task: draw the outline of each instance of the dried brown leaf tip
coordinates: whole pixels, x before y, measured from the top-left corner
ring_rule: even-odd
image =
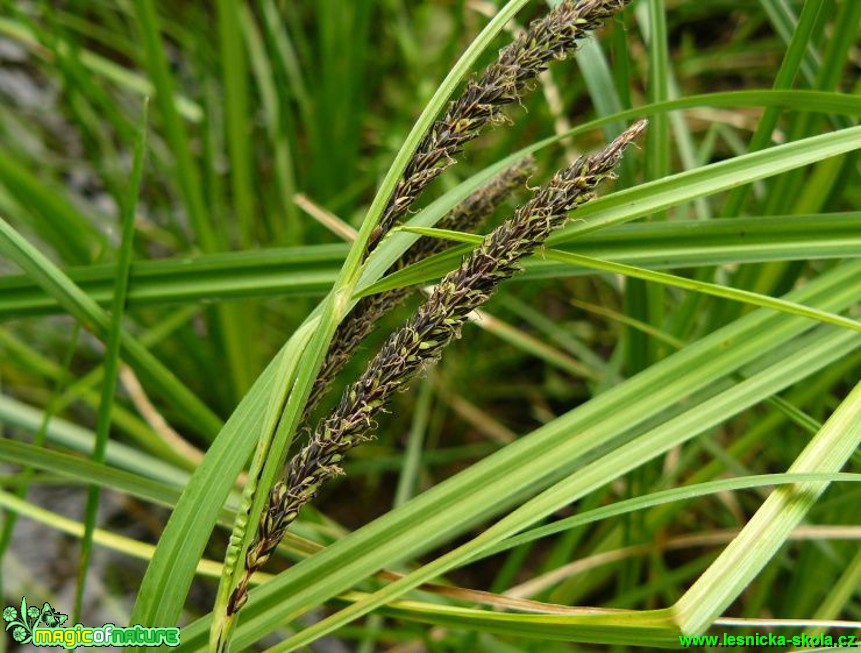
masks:
[[[368,245],[368,252],[372,251],[379,241],[401,218],[428,184],[455,162],[455,157],[467,143],[473,140],[488,123],[500,119],[504,107],[518,101],[532,82],[552,61],[564,59],[576,50],[580,41],[609,17],[623,9],[631,0],[565,0],[542,18],[534,20],[525,31],[500,52],[498,59],[484,70],[482,75],[469,81],[462,95],[450,103],[444,116],[436,121],[421,142],[398,184]]]
[[[325,480],[340,473],[339,465],[350,448],[372,437],[375,419],[395,392],[402,388],[424,367],[437,359],[441,351],[458,333],[471,312],[485,302],[499,285],[519,270],[519,262],[536,251],[553,231],[566,223],[570,211],[593,198],[595,189],[602,181],[613,178],[613,171],[624,151],[644,130],[647,123],[642,121],[632,126],[605,148],[593,155],[580,157],[570,166],[560,171],[508,220],[488,234],[481,245],[463,260],[459,267],[446,275],[412,317],[391,335],[357,381],[347,388],[335,409],[317,425],[310,442],[291,460],[285,480],[272,487],[269,504],[260,521],[257,536],[247,554],[245,574],[232,595],[229,610],[234,613],[245,603],[248,581],[252,574],[263,565],[303,506],[314,497]]]

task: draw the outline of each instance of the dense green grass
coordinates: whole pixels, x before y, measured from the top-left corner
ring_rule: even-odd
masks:
[[[292,445],[301,446],[300,415],[332,333],[361,295],[440,279],[470,249],[474,236],[432,230],[439,218],[526,151],[537,156],[541,184],[574,153],[593,150],[640,116],[651,120],[647,139],[626,157],[615,186],[608,186],[497,294],[434,368],[381,418],[378,439],[351,452],[345,472],[297,522],[236,623],[233,648],[301,649],[332,635],[352,650],[559,651],[677,647],[680,632],[857,632],[861,625],[858,444],[861,439],[861,240],[859,46],[860,3],[849,0],[762,0],[750,3],[637,0],[570,61],[555,65],[505,123],[487,131],[430,190],[418,210],[363,263],[362,254],[390,194],[426,129],[471,73],[491,61],[517,24],[548,10],[543,2],[377,0],[238,3],[24,3],[0,0],[1,79],[0,129],[0,439],[3,577],[22,560],[12,536],[25,520],[82,538],[64,562],[81,577],[2,582],[3,604],[54,599],[48,588],[75,587],[80,601],[63,607],[91,625],[87,599],[120,601],[124,623],[183,626],[181,650],[203,651],[225,600],[215,596],[231,529],[239,543],[254,534],[233,518],[246,501],[253,525]],[[384,320],[316,413],[322,414],[416,302]],[[421,235],[464,241],[447,252],[383,278],[387,269]],[[107,489],[128,497],[126,523],[102,525],[94,508]],[[76,491],[82,519],[59,514],[43,502],[44,490],[58,484]],[[102,546],[147,563],[120,577],[121,563],[87,568]]]

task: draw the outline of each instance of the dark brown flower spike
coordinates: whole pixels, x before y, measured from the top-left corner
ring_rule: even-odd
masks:
[[[565,0],[543,17],[532,22],[526,30],[500,52],[497,60],[486,68],[482,75],[469,81],[462,95],[450,103],[444,116],[434,123],[419,145],[389,201],[368,245],[368,253],[374,249],[381,239],[403,216],[426,186],[455,162],[455,157],[467,143],[475,139],[486,124],[500,118],[504,107],[519,100],[530,84],[552,61],[564,59],[576,50],[579,41],[628,4],[631,0]]]
[[[565,0],[543,17],[532,22],[525,31],[499,53],[497,60],[485,69],[482,75],[469,81],[462,95],[450,103],[444,116],[435,121],[415,152],[385,209],[368,245],[366,254],[373,250],[385,234],[400,221],[427,185],[455,162],[455,157],[468,142],[475,139],[487,124],[501,119],[504,107],[519,100],[530,84],[552,61],[564,59],[577,49],[578,43],[605,20],[625,7],[631,0]],[[305,407],[305,419],[312,412],[332,382],[382,315],[397,306],[409,293],[405,290],[362,300],[344,320],[336,333]],[[401,261],[401,268],[430,254],[422,248],[426,240],[418,243]],[[439,227],[470,231],[470,225],[460,223],[461,216],[453,215],[451,224],[439,223]],[[474,215],[480,215],[481,211],[470,208]]]
[[[305,417],[309,415],[325,393],[331,383],[351,358],[363,340],[369,335],[380,318],[398,306],[411,292],[412,288],[401,288],[363,298],[338,327],[305,407]],[[499,174],[486,185],[473,193],[437,223],[439,228],[469,232],[474,231],[490,217],[503,202],[519,188],[523,187],[534,169],[534,159],[529,156]],[[397,271],[444,250],[451,244],[438,239],[422,238],[413,245],[388,272]]]
[[[508,220],[488,234],[481,245],[463,260],[460,266],[445,276],[424,304],[389,338],[358,380],[346,389],[340,402],[326,418],[320,421],[309,443],[292,458],[284,481],[273,485],[267,508],[262,515],[256,538],[247,552],[245,574],[233,592],[228,607],[229,615],[238,611],[246,601],[249,579],[266,561],[304,505],[314,498],[325,480],[341,473],[339,465],[349,448],[371,438],[375,419],[396,391],[403,388],[423,368],[437,359],[442,349],[455,338],[471,312],[483,304],[500,284],[520,269],[520,261],[536,251],[553,231],[566,223],[570,211],[593,198],[598,183],[614,177],[613,170],[627,146],[641,134],[647,123],[641,120],[595,155],[579,157],[572,165],[560,171]]]

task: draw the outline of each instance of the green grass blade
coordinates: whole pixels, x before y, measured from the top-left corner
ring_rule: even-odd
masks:
[[[243,490],[241,506],[233,525],[213,611],[218,617],[213,624],[211,642],[212,649],[218,651],[220,642],[229,641],[235,622],[235,615],[228,615],[226,609],[232,592],[238,583],[244,571],[245,555],[255,536],[258,516],[265,507],[264,503],[268,497],[268,489],[277,480],[276,475],[280,470],[274,465],[265,466],[269,459],[282,460],[293,439],[279,432],[280,420],[290,388],[290,381],[296,377],[298,358],[283,356],[280,362],[271,396],[267,404],[253,460],[249,469],[249,481]],[[311,329],[307,329],[310,338]]]
[[[861,482],[861,474],[837,473],[789,473],[767,474],[725,479],[688,485],[639,496],[624,500],[526,531],[502,541],[501,543],[484,551],[482,556],[489,556],[525,543],[545,538],[551,535],[630,512],[725,492],[756,488],[786,485],[808,481],[841,482]]]
[[[179,486],[183,484],[188,477],[187,471],[125,444],[112,441],[107,446],[106,461],[110,466],[136,473],[147,478]],[[52,417],[44,429],[46,440],[55,444],[91,456],[95,442],[95,436],[93,432],[58,417]],[[19,428],[27,432],[38,433],[46,417],[45,413],[8,396],[0,394],[0,416],[7,425]]]
[[[404,602],[403,606],[396,604],[380,611],[388,616],[460,630],[494,633],[504,636],[568,642],[674,649],[678,649],[680,629],[673,623],[669,610],[641,611],[603,611],[596,609],[587,609],[591,614],[565,616],[552,615],[496,613],[461,607]],[[268,651],[284,650],[274,647]]]
[[[241,451],[236,450],[236,440],[260,423],[260,416],[271,392],[267,387],[274,373],[270,371],[261,376],[237,408],[230,421],[243,427],[241,433],[230,422],[210,448],[205,459],[173,513],[142,583],[141,591],[132,616],[135,623],[157,624],[177,621],[192,576],[195,557],[200,555],[216,519],[219,501],[225,498],[229,485],[241,468],[241,462],[249,456],[253,445],[247,442]],[[302,356],[282,420],[287,447],[338,320],[346,311],[360,274],[362,257],[374,227],[380,218],[386,202],[421,138],[463,76],[504,25],[527,0],[517,0],[508,3],[474,41],[452,70],[420,117],[382,184],[343,267],[332,293],[315,314],[319,320],[309,342],[300,340],[295,334],[286,346],[292,355]],[[272,479],[282,461],[271,460],[264,473]],[[237,558],[244,558],[244,551],[236,551]],[[307,328],[301,337],[308,337]],[[251,514],[252,523],[258,515]]]
[[[207,216],[202,195],[199,174],[192,159],[188,136],[174,102],[174,82],[170,73],[166,54],[162,44],[156,8],[152,0],[142,0],[134,3],[135,12],[145,50],[147,65],[156,90],[155,99],[164,123],[164,127],[175,161],[177,177],[196,237],[204,251],[215,251],[221,243],[214,231]]]
[[[426,438],[434,394],[432,385],[430,381],[424,381],[421,386],[416,410],[414,414],[402,467],[400,473],[393,503],[395,507],[402,505],[416,494],[421,463],[423,446]]]
[[[347,247],[340,245],[322,245],[212,254],[159,260],[137,261],[132,264],[130,272],[129,307],[135,307],[193,301],[264,297],[276,295],[289,297],[322,296],[329,290],[346,255]],[[61,311],[61,305],[27,276],[0,276],[0,314],[4,317],[44,314]],[[106,306],[110,304],[111,266],[99,264],[86,267],[75,267],[64,270],[68,277],[85,291],[95,302]]]
[[[111,60],[101,56],[88,49],[80,51],[80,63],[94,73],[120,86],[136,92],[143,98],[149,97],[154,94],[155,89],[152,83],[144,77]],[[8,17],[0,17],[0,33],[17,41],[38,52],[38,41],[30,28]],[[193,122],[199,122],[202,118],[202,110],[200,106],[187,97],[176,93],[174,100],[177,110],[184,118]],[[59,40],[55,46],[68,55],[69,45]]]
[[[785,542],[790,532],[797,526],[828,486],[828,482],[805,482],[790,488],[781,488],[772,493],[742,531],[676,604],[675,611],[677,620],[684,633],[699,633],[728,606],[761,570]],[[790,473],[834,473],[842,468],[861,443],[861,384],[858,384],[834,412],[789,469]]]
[[[170,507],[175,504],[181,492],[182,484],[178,482],[174,484],[156,480],[106,464],[95,463],[90,460],[79,456],[56,451],[26,443],[3,439],[0,443],[0,460],[13,464],[27,465],[65,477],[78,484],[94,483],[104,488],[109,488],[146,501]]]
[[[800,318],[757,311],[689,346],[633,378],[613,388],[525,438],[519,440],[346,537],[252,593],[236,634],[236,646],[247,646],[273,628],[351,586],[379,568],[419,555],[467,528],[511,506],[522,504],[523,492],[542,488],[571,473],[581,446],[570,442],[570,433],[582,433],[595,446],[620,430],[627,430],[670,404],[737,370],[739,366],[757,359],[807,328]],[[834,312],[854,302],[861,287],[861,262],[829,272],[788,298]],[[185,629],[181,651],[203,650],[209,623],[204,619]],[[856,337],[848,332],[838,337]]]
[[[77,211],[60,193],[43,182],[20,164],[7,152],[0,159],[0,182],[24,205],[34,214],[33,227],[35,231],[45,238],[46,242],[54,244],[58,253],[68,264],[84,264],[92,261],[96,252],[106,244],[105,238],[95,230],[88,220]]]
[[[738,289],[686,278],[670,274],[607,261],[555,249],[547,249],[542,252],[541,256],[547,259],[637,279],[690,290],[747,304],[775,310],[791,314],[861,332],[861,322],[842,316],[815,309],[792,302]],[[404,227],[403,230],[431,237],[437,237],[478,245],[484,240],[481,236],[431,228],[420,228]]]
[[[99,337],[105,340],[110,328],[110,319],[105,311],[101,308],[39,251],[19,234],[4,220],[0,217],[0,251],[14,261],[37,283],[74,317]],[[167,400],[180,407],[188,422],[201,432],[210,435],[219,429],[221,422],[208,408],[138,341],[123,333],[121,339],[121,351],[123,359],[127,362]]]
[[[145,53],[149,71],[156,89],[156,101],[163,120],[167,138],[175,163],[177,178],[194,233],[193,237],[205,252],[213,252],[226,247],[228,240],[226,236],[215,230],[205,207],[199,170],[193,159],[188,134],[173,100],[175,93],[175,84],[170,72],[165,49],[162,43],[159,22],[154,2],[150,0],[143,0],[134,3],[135,13],[145,47]],[[253,377],[253,360],[245,339],[250,332],[251,319],[246,312],[219,305],[216,309],[221,334],[229,366],[234,393],[237,397],[241,396],[250,384]],[[240,193],[244,198],[248,192],[243,176],[235,183],[241,186]],[[239,133],[229,135],[232,143],[241,137]],[[231,112],[242,110],[241,106],[231,104]],[[231,69],[227,73],[232,79],[237,73]],[[248,162],[238,160],[235,165],[242,166]],[[242,103],[237,99],[230,99],[231,103]],[[243,138],[247,140],[249,135],[243,134]]]
[[[34,423],[34,444],[42,446],[48,437],[56,418],[57,413],[61,410],[62,403],[59,398],[53,397],[47,408]],[[61,366],[59,366],[63,373],[56,381],[56,389],[58,393],[63,391],[68,384],[71,376],[70,371],[74,354],[79,344],[81,330],[79,325],[74,325]],[[16,515],[12,514],[5,518],[0,533],[0,558],[5,558],[12,540],[16,524]],[[26,497],[34,474],[34,467],[25,465],[20,476],[21,483],[17,489],[17,497],[22,500]],[[2,582],[0,582],[0,590],[2,590]]]
[[[725,219],[655,223],[629,224],[590,233],[563,245],[561,251],[577,254],[589,254],[593,257],[655,269],[775,260],[811,260],[821,258],[853,257],[861,245],[861,214],[830,214],[826,215]],[[471,249],[465,246],[458,246],[389,275],[359,292],[358,297],[396,288],[432,282],[456,266],[459,258]],[[538,256],[525,261],[525,272],[513,281],[558,277],[579,272]],[[432,234],[474,244],[474,237],[462,238],[460,231],[447,233],[427,227],[405,227],[403,231]]]
[[[590,231],[651,214],[692,199],[705,196],[740,184],[747,183],[861,148],[861,126],[808,138],[674,175],[667,178],[650,182],[603,197],[580,208],[577,213],[577,222],[549,240],[548,245],[553,246],[568,241]]]
[[[245,44],[248,49],[250,63],[253,70],[265,117],[266,129],[273,152],[275,190],[276,200],[287,220],[281,220],[280,214],[268,222],[275,241],[281,244],[298,243],[301,230],[301,224],[298,209],[292,199],[297,191],[296,176],[289,137],[281,123],[282,102],[277,90],[274,70],[266,51],[264,39],[249,8],[243,5],[240,9],[240,18]]]
[[[83,532],[83,525],[70,518],[23,501],[5,492],[0,491],[0,507],[29,518],[74,537],[80,537]],[[131,557],[146,561],[151,558],[154,549],[153,545],[144,543],[97,528],[94,534],[94,542],[98,544]],[[199,574],[212,577],[217,576],[220,571],[220,564],[211,560],[200,559],[196,570]]]
[[[792,8],[786,0],[759,0],[766,14],[783,41],[791,48],[799,51],[793,53],[792,59],[798,58],[799,62],[792,66],[798,67],[803,74],[809,84],[813,85],[817,75],[817,71],[821,69],[821,55],[814,44],[809,42],[809,38],[799,39],[795,43],[797,34],[806,32],[816,25],[816,19],[815,12],[822,3],[818,0],[807,1],[802,9],[802,16],[807,9],[806,21],[802,22],[796,17]]]
[[[655,269],[782,260],[806,260],[851,257],[861,250],[861,212],[843,213],[630,224],[593,232],[564,245],[564,251]],[[128,307],[133,308],[184,301],[216,301],[234,298],[323,296],[331,286],[348,250],[345,245],[320,245],[303,247],[277,248],[132,263]],[[0,319],[61,312],[59,304],[25,275],[0,276]],[[466,248],[453,248],[447,252],[389,275],[360,292],[360,296],[396,287],[431,282],[455,267]],[[101,306],[110,304],[111,266],[95,265],[84,268],[65,268],[64,273]],[[584,271],[537,258],[527,260],[525,273],[514,281],[580,274]]]
[[[185,599],[195,569],[236,478],[255,449],[256,439],[248,434],[258,433],[269,401],[276,389],[290,386],[292,379],[278,377],[284,362],[297,360],[313,332],[314,321],[289,341],[266,369],[226,423],[187,485],[163,533],[143,580],[132,616],[132,623],[175,623]]]
[[[121,211],[121,240],[117,260],[113,302],[103,364],[104,372],[100,405],[98,410],[95,445],[92,458],[95,463],[104,463],[111,422],[111,415],[114,402],[119,364],[120,344],[128,284],[128,275],[132,257],[137,201],[142,174],[146,141],[147,113],[145,103],[138,140],[135,145],[129,185]],[[92,484],[88,491],[84,520],[85,527],[81,545],[77,585],[73,611],[73,621],[79,623],[91,554],[92,540],[99,505],[100,487]]]
[[[233,211],[238,227],[240,244],[246,249],[254,242],[252,220],[255,214],[255,208],[250,146],[252,129],[247,79],[248,74],[240,21],[240,4],[235,0],[218,0],[217,8],[221,61],[224,77],[224,91],[226,102],[226,122],[233,206]]]
[[[356,618],[400,596],[411,589],[469,561],[489,547],[583,496],[588,492],[639,466],[726,419],[730,414],[754,404],[791,383],[796,382],[859,346],[861,336],[851,333],[839,334],[821,333],[816,343],[799,349],[797,358],[785,359],[642,435],[587,465],[523,504],[465,544],[410,573],[364,599],[313,625],[270,649],[271,653],[296,650]],[[567,440],[568,454],[573,457],[583,456],[594,444],[595,432],[588,429]],[[521,467],[509,470],[508,480],[513,486],[520,475],[531,471]]]
[[[804,5],[798,22],[794,29],[784,58],[776,75],[773,88],[779,90],[791,88],[808,48],[811,36],[821,4],[818,0],[808,0]],[[769,107],[763,114],[748,146],[748,152],[758,151],[769,144],[781,112],[777,107]],[[738,216],[750,186],[744,185],[734,190],[725,204],[722,214],[727,217]]]

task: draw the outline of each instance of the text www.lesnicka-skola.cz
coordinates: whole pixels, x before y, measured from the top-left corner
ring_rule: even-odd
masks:
[[[734,635],[726,633],[712,635],[690,636],[679,635],[680,644],[684,647],[746,647],[750,646],[765,647],[785,647],[790,646],[800,648],[832,647],[845,648],[858,648],[860,644],[858,635],[829,635],[825,634],[815,635],[802,634],[796,635],[784,635],[772,633],[755,633],[751,635]]]

